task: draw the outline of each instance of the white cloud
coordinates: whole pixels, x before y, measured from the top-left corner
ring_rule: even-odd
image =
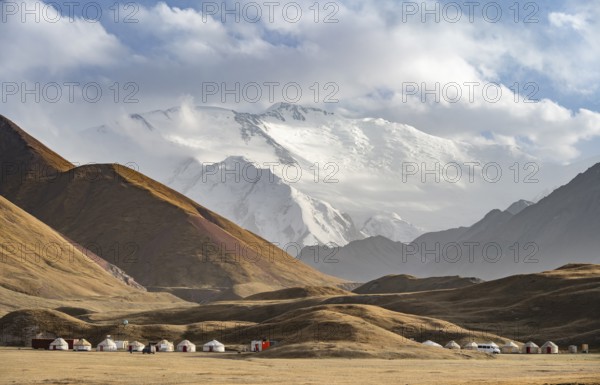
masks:
[[[101,123],[106,116],[171,107],[187,94],[201,104],[203,82],[225,82],[231,87],[236,82],[298,82],[303,88],[302,103],[313,104],[315,96],[309,87],[334,81],[339,87],[339,103],[325,106],[359,116],[381,116],[391,120],[409,123],[429,133],[468,140],[480,140],[480,132],[491,132],[493,140],[525,149],[537,157],[565,161],[577,158],[579,143],[599,135],[599,114],[590,110],[572,111],[552,100],[551,94],[537,103],[515,102],[508,68],[532,74],[548,83],[537,84],[541,87],[551,85],[565,94],[597,94],[600,75],[596,70],[600,49],[597,23],[598,9],[570,2],[562,9],[551,12],[538,24],[490,23],[480,20],[470,24],[465,17],[458,23],[441,23],[402,22],[401,5],[395,1],[339,2],[338,23],[315,23],[310,11],[297,23],[289,23],[278,16],[275,23],[222,23],[191,8],[177,8],[164,2],[140,7],[137,17],[141,22],[122,26],[119,32],[110,33],[100,24],[78,19],[73,22],[26,24],[11,22],[4,25],[0,41],[3,54],[2,78],[54,78],[52,73],[60,73],[67,81],[71,77],[95,80],[102,76],[103,83],[135,81],[140,86],[139,103],[128,105],[105,100],[95,105],[82,103],[36,106],[44,121],[59,120],[56,125],[81,128]],[[428,85],[456,83],[462,85],[463,99],[458,103],[432,104],[401,96],[407,82]],[[485,100],[479,91],[472,102],[467,99],[465,82],[477,82],[482,85],[504,79],[501,99],[494,103]],[[240,110],[261,110],[271,103],[264,96],[259,103],[222,103],[216,96],[208,102]],[[26,119],[27,108],[8,103],[18,118]],[[327,94],[326,90],[320,89],[319,102]],[[96,68],[102,68],[102,75],[93,73]],[[282,101],[281,93],[276,94],[276,101]],[[134,38],[124,38],[129,31]]]
[[[66,16],[58,14],[54,8],[39,1],[26,0],[21,2],[15,2],[17,14],[3,14],[2,32],[0,36],[0,46],[2,50],[2,79],[11,79],[31,76],[36,73],[50,75],[84,67],[90,68],[114,65],[119,62],[121,57],[126,57],[127,52],[121,44],[116,36],[107,33],[101,23],[88,21],[76,15],[72,21]],[[25,9],[33,10],[38,8],[37,23],[34,14],[22,16]],[[22,17],[26,17],[24,24]]]
[[[588,25],[585,16],[580,14],[575,15],[558,12],[551,12],[548,17],[551,24],[557,27],[570,27],[576,30],[581,31],[585,29]]]

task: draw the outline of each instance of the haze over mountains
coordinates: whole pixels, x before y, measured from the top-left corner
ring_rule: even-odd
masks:
[[[100,164],[75,167],[31,137],[3,116],[0,120],[0,163],[5,171],[0,186],[0,193],[28,212],[84,247],[123,269],[140,283],[153,290],[180,292],[180,287],[197,301],[203,298],[236,298],[259,292],[303,284],[310,285],[335,284],[338,280],[311,269],[261,238],[197,204],[188,198],[153,180],[126,167],[108,164]]]
[[[395,241],[409,242],[426,230],[439,230],[471,223],[491,208],[504,206],[523,198],[530,199],[567,182],[576,172],[584,170],[590,163],[586,162],[570,167],[548,165],[523,153],[518,147],[486,144],[485,140],[470,143],[433,136],[406,125],[373,118],[353,119],[313,108],[281,103],[258,115],[211,107],[203,107],[184,102],[180,107],[126,116],[92,129],[87,129],[68,139],[77,146],[64,146],[64,153],[83,162],[116,162],[134,167],[270,241],[281,244],[296,243],[301,246],[332,243],[341,245],[370,236],[383,235]],[[271,224],[263,219],[286,209],[289,214]],[[254,169],[261,170],[261,178],[254,178]],[[217,199],[208,189],[221,195]],[[202,174],[205,183],[198,183]],[[496,172],[502,174],[496,182]]]
[[[452,241],[461,245],[461,249],[465,249],[464,245],[473,244],[474,262],[464,260],[457,262],[451,261],[455,256],[441,254],[440,262],[434,261],[430,258],[427,270],[435,274],[442,271],[460,275],[477,273],[484,278],[556,268],[569,261],[596,263],[600,262],[600,240],[597,235],[600,224],[600,162],[576,177],[567,184],[557,189],[534,205],[523,204],[521,210],[514,216],[508,210],[502,213],[495,211],[491,212],[481,221],[466,230],[456,229]],[[442,249],[447,243],[448,236],[442,232],[426,234],[418,238],[414,242],[421,245],[421,250],[431,250],[440,245]],[[491,273],[484,274],[485,269]]]
[[[600,263],[600,240],[597,236],[600,222],[600,163],[593,166],[535,204],[527,201],[516,202],[503,211],[494,209],[473,225],[424,234],[409,243],[394,242],[384,237],[373,237],[352,242],[342,248],[310,247],[303,249],[301,260],[325,273],[359,282],[378,278],[391,272],[411,274],[423,277],[455,275],[470,276],[489,279],[556,268],[570,261]]]

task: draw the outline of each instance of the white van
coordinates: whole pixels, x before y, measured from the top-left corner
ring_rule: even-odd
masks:
[[[496,354],[500,354],[501,352],[498,346],[494,344],[495,345],[489,344],[478,344],[477,349],[478,351],[487,353]]]

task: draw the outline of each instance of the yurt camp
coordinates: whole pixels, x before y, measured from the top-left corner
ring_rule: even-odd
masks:
[[[184,340],[177,344],[177,351],[180,352],[196,352],[196,345],[192,343],[188,340]]]
[[[225,345],[216,340],[213,340],[203,345],[203,351],[206,352],[225,352]]]
[[[87,340],[82,338],[77,341],[73,344],[73,350],[76,351],[91,351],[92,349],[92,344],[88,341]]]
[[[157,345],[157,351],[162,352],[173,352],[174,350],[174,344],[171,342],[165,339],[162,339]]]
[[[515,343],[512,341],[508,341],[502,346],[501,351],[503,353],[508,354],[512,354],[519,353],[519,346]]]
[[[478,344],[475,342],[473,341],[468,343],[464,345],[463,345],[462,349],[467,350],[478,350]]]
[[[133,341],[128,344],[128,348],[127,350],[131,352],[142,352],[145,347],[145,345],[137,341]]]
[[[62,338],[57,338],[52,342],[50,343],[49,348],[51,350],[62,350],[64,351],[69,350],[69,346],[67,342]]]
[[[424,342],[421,344],[425,346],[436,347],[443,348],[443,346],[437,343],[430,340],[428,340]]]
[[[454,341],[449,341],[444,347],[447,349],[461,350],[461,346],[457,343]]]
[[[523,347],[523,348],[522,352],[526,354],[536,354],[540,352],[540,349],[538,345],[531,341],[528,341]]]
[[[558,346],[554,343],[551,341],[547,341],[546,343],[542,345],[541,349],[541,353],[548,354],[558,354],[559,350]]]
[[[96,350],[102,352],[117,351],[117,346],[114,341],[109,337],[111,336],[107,336],[107,338],[98,344]]]

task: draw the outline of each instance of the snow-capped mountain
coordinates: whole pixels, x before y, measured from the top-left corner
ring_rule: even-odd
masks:
[[[396,213],[383,213],[375,215],[368,219],[364,224],[361,231],[366,237],[382,236],[396,242],[409,242],[413,240],[423,233],[423,230],[404,220]]]
[[[232,220],[243,227],[258,234],[281,247],[292,248],[297,244],[296,253],[303,246],[333,243],[337,245],[344,245],[361,237],[351,218],[333,207],[328,203],[311,197],[299,191],[291,184],[286,183],[269,169],[257,167],[249,160],[242,157],[228,157],[222,162],[208,165],[202,164],[194,159],[187,159],[175,170],[175,174],[167,183],[173,188],[211,209]]]
[[[213,107],[197,106],[186,100],[180,107],[124,116],[97,128],[89,129],[79,135],[79,161],[133,163],[142,172],[187,194],[238,223],[275,242],[291,240],[303,244],[314,242],[343,244],[362,237],[359,231],[355,235],[348,214],[357,224],[377,215],[365,229],[365,234],[410,239],[397,228],[412,229],[411,225],[431,231],[472,223],[492,207],[503,207],[525,196],[534,196],[545,189],[567,181],[570,174],[561,175],[554,166],[551,173],[544,170],[544,166],[513,146],[490,144],[483,139],[466,142],[433,136],[407,125],[376,118],[350,118],[316,108],[280,103],[262,113],[254,114]],[[205,186],[200,183],[189,185],[200,168],[225,161],[229,157],[241,157],[273,175],[273,186],[243,182],[237,184],[221,183]],[[284,220],[277,219],[287,206],[294,214]],[[407,224],[399,221],[392,213],[398,213]],[[253,192],[260,187],[262,196]],[[536,183],[523,183],[526,178]],[[233,206],[230,202],[243,202]]]

